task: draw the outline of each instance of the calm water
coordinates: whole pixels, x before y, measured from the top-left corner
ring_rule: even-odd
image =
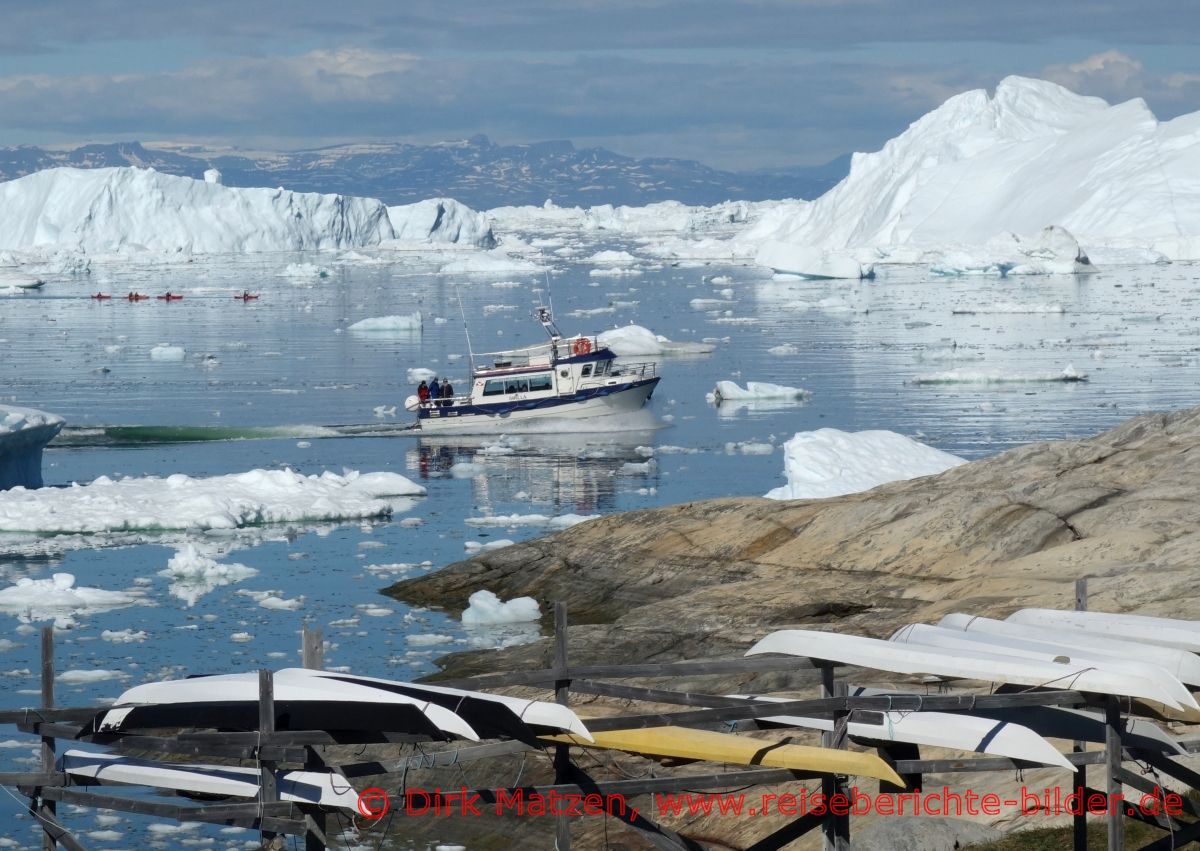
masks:
[[[157,266],[95,266],[90,277],[51,283],[42,293],[0,299],[0,401],[60,412],[74,429],[123,426],[281,427],[286,437],[126,447],[89,444],[91,432],[73,432],[79,446],[48,450],[44,470],[48,486],[108,476],[214,475],[285,466],[307,473],[346,469],[399,472],[427,486],[429,495],[391,521],[264,529],[205,545],[222,559],[255,567],[259,576],[187,599],[173,594],[161,571],[182,539],[84,540],[0,541],[3,580],[73,572],[82,586],[146,591],[146,605],[78,616],[75,628],[59,633],[58,670],[99,668],[121,672],[122,679],[58,687],[60,705],[93,704],[145,679],[297,663],[299,629],[305,620],[326,629],[328,665],[402,679],[429,673],[439,653],[507,637],[467,634],[453,615],[409,609],[377,594],[398,576],[419,574],[464,557],[464,541],[536,536],[538,527],[474,528],[463,521],[488,514],[605,513],[716,496],[760,494],[782,482],[782,454],[745,454],[739,444],[781,443],[798,430],[891,428],[971,459],[1031,441],[1087,435],[1139,413],[1197,404],[1197,268],[1189,265],[1107,270],[1087,278],[947,279],[895,270],[870,283],[777,281],[754,267],[642,267],[642,276],[592,277],[590,265],[558,264],[550,279],[559,322],[569,334],[635,322],[676,340],[715,340],[710,356],[659,359],[663,380],[651,405],[655,430],[597,435],[524,435],[508,441],[511,454],[478,454],[497,438],[421,440],[400,434],[408,368],[431,367],[465,388],[466,341],[453,285],[457,282],[476,352],[532,344],[545,336],[529,315],[541,274],[443,277],[433,273],[443,258],[410,254],[382,264],[338,263],[336,255],[272,256]],[[18,645],[1,653],[5,708],[36,704],[37,625],[0,612],[0,634]],[[124,816],[112,825],[68,808],[66,822],[97,849],[175,844],[179,836],[147,834],[148,820]],[[808,388],[807,404],[713,407],[703,397],[719,379],[764,381]],[[1088,383],[914,384],[916,377],[956,368],[1015,376],[1060,372],[1069,362],[1090,376]],[[354,320],[418,310],[425,314],[424,332],[360,335],[345,330]],[[33,848],[37,840],[17,804],[0,795],[0,817],[16,844]],[[183,302],[95,302],[86,296],[96,291],[184,292]],[[268,611],[240,591],[271,591],[305,600],[298,611]],[[199,827],[186,836],[221,847],[255,840]],[[371,436],[309,437],[316,426],[371,425]],[[278,276],[290,262],[314,262],[327,270],[326,278]],[[100,632],[128,628],[148,632],[145,643],[112,644]],[[182,362],[151,360],[148,350],[163,342],[186,349]],[[32,760],[32,749],[18,744],[0,749],[6,768]],[[487,474],[453,479],[450,465],[474,460]],[[623,465],[645,461],[644,445],[657,447],[657,467],[632,472]],[[638,254],[638,244],[608,241],[581,244],[585,252],[614,247]],[[1064,312],[1013,313],[1014,306],[1060,305]],[[245,287],[263,295],[245,305],[229,297]],[[768,353],[784,343],[796,354]]]

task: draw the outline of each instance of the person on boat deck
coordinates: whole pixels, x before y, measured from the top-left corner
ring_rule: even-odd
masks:
[[[438,404],[437,400],[441,399],[441,387],[437,378],[435,376],[432,380],[429,386],[430,399],[434,401],[434,405]]]
[[[422,380],[417,389],[418,400],[423,404],[429,400],[430,396],[430,390],[425,380]]]
[[[441,389],[442,407],[448,407],[452,405],[452,401],[454,394],[454,389],[448,378],[443,378],[442,380]]]

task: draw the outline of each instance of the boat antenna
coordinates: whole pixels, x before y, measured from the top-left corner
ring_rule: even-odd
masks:
[[[465,315],[465,311],[457,283],[455,283],[455,292],[459,307],[464,327],[472,376],[474,376],[475,368],[473,352],[470,337],[468,324]]]

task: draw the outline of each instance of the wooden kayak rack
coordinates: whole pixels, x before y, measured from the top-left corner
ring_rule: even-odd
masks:
[[[535,744],[505,739],[394,758],[395,744],[430,741],[426,736],[363,730],[360,743],[322,731],[276,731],[272,671],[259,671],[259,729],[248,732],[134,730],[92,733],[88,724],[109,706],[55,708],[54,628],[44,626],[41,632],[41,706],[36,708],[0,711],[0,722],[41,738],[41,765],[37,770],[0,772],[0,784],[17,787],[43,830],[43,848],[85,851],[85,846],[57,814],[57,803],[146,815],[167,820],[238,826],[260,831],[266,847],[282,847],[282,836],[303,837],[307,851],[329,847],[330,811],[314,805],[279,800],[275,771],[280,768],[335,769],[348,778],[386,776],[402,784],[410,769],[451,769],[470,762],[528,753],[544,753],[553,760],[554,784],[473,790],[487,803],[500,794],[630,796],[687,791],[718,790],[819,779],[824,795],[848,791],[845,775],[780,768],[730,768],[717,772],[612,780],[594,780],[572,758],[573,743]],[[784,715],[805,715],[833,719],[833,730],[821,733],[824,748],[847,748],[847,723],[865,713],[918,710],[951,712],[1028,707],[1101,707],[1106,730],[1105,749],[1086,751],[1081,741],[1065,758],[1076,767],[1074,787],[1113,798],[1125,785],[1144,793],[1164,794],[1157,784],[1121,765],[1133,759],[1193,789],[1200,789],[1200,775],[1161,754],[1121,742],[1130,706],[1120,698],[1071,690],[1033,689],[1019,692],[968,694],[924,693],[852,696],[829,663],[796,657],[758,657],[612,665],[569,665],[567,650],[567,607],[556,602],[553,667],[480,676],[436,684],[473,690],[529,686],[553,688],[556,702],[569,705],[571,692],[681,707],[677,710],[584,719],[592,733],[671,726],[731,732],[758,729],[753,719]],[[154,800],[92,791],[100,781],[71,775],[57,766],[58,740],[92,742],[118,754],[170,754],[172,759],[231,760],[261,770],[258,798],[244,803]],[[815,698],[764,701],[622,684],[610,680],[682,677],[819,668],[822,694]],[[926,774],[993,772],[1036,768],[1038,764],[996,755],[956,759],[920,759],[916,746],[904,746],[879,753],[911,787]],[[820,827],[826,849],[849,849],[850,816],[806,814],[748,845],[748,851],[773,851]],[[1200,808],[1185,795],[1182,808],[1194,822],[1126,807],[1124,815],[1160,827],[1166,835],[1144,848],[1155,851],[1200,841]],[[663,851],[703,851],[701,842],[633,811],[615,808],[613,814]],[[305,626],[302,637],[303,667],[323,669],[323,631]],[[1108,849],[1124,848],[1122,807],[1108,807]],[[359,744],[360,761],[348,765],[329,760],[329,747]],[[572,817],[557,815],[557,849],[570,849]],[[1087,788],[1085,767],[1103,764],[1106,783],[1104,791]],[[1074,816],[1075,849],[1086,849],[1086,816]],[[1086,579],[1077,584],[1077,608],[1086,608]],[[1200,752],[1200,739],[1180,742],[1188,752]]]

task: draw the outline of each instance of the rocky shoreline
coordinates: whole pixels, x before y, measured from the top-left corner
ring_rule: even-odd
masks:
[[[952,610],[1001,617],[1022,606],[1070,607],[1076,578],[1089,576],[1092,608],[1196,618],[1195,584],[1200,563],[1200,407],[1175,413],[1143,415],[1092,438],[1025,446],[942,473],[831,499],[781,502],[757,498],[719,499],[601,517],[556,534],[476,556],[429,575],[396,583],[383,592],[399,600],[460,613],[473,590],[488,589],[504,599],[532,595],[546,612],[557,599],[569,604],[571,662],[581,664],[737,657],[766,632],[787,628],[824,628],[885,638],[908,621],[932,622]],[[550,660],[550,641],[509,648],[452,654],[439,660],[442,679],[545,666]],[[707,690],[808,688],[812,673],[672,680],[669,687]]]

